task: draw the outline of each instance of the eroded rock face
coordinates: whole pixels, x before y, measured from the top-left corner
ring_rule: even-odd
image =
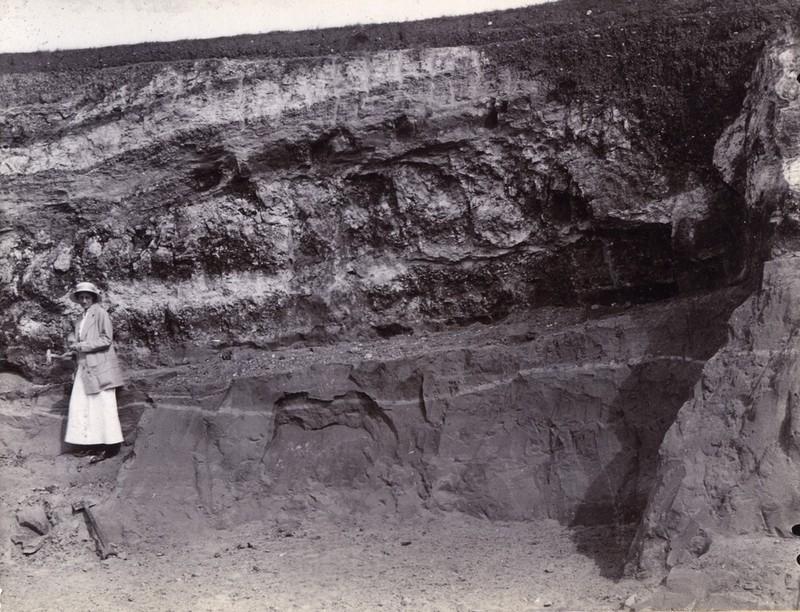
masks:
[[[144,411],[134,449],[135,457],[121,472],[118,496],[124,507],[142,514],[172,512],[227,521],[256,518],[285,507],[391,511],[410,517],[424,509],[456,510],[494,519],[521,520],[554,518],[570,524],[625,523],[638,518],[652,485],[657,447],[681,404],[685,401],[706,359],[724,339],[723,322],[739,296],[726,292],[564,325],[563,314],[559,323],[539,329],[524,323],[473,330],[462,346],[414,346],[410,355],[378,360],[370,348],[369,356],[338,354],[334,363],[323,354],[288,371],[270,371],[263,361],[269,357],[256,349],[241,349],[226,360],[208,364],[220,374],[215,380],[195,368],[177,368],[139,384],[152,406]]]
[[[0,162],[0,324],[2,379],[22,388],[43,380],[69,382],[69,371],[44,367],[43,352],[63,342],[69,290],[76,280],[92,279],[104,288],[133,385],[120,397],[125,433],[134,450],[120,470],[116,498],[119,512],[235,520],[255,518],[278,508],[387,509],[409,515],[428,507],[502,519],[556,518],[569,524],[633,521],[647,507],[635,548],[640,566],[662,568],[705,553],[717,531],[783,530],[798,497],[789,479],[796,456],[793,353],[798,175],[797,39],[789,30],[764,54],[742,114],[717,144],[714,175],[679,158],[612,99],[568,101],[563,78],[496,63],[502,51],[460,47],[297,59],[218,59],[117,67],[91,72],[0,75],[3,158]],[[56,439],[54,414],[26,418],[17,404],[1,416],[32,443]],[[347,341],[407,336],[414,350],[348,357]],[[730,318],[730,339],[723,349],[730,314],[744,293],[718,289],[753,277],[769,257],[761,289]],[[420,334],[447,328],[454,339],[476,322],[489,325],[483,338],[436,348]],[[269,349],[288,355],[292,343],[325,355],[278,368]],[[582,314],[554,327],[535,319],[542,307],[558,305]],[[53,390],[19,393],[33,407]],[[600,303],[615,307],[615,315],[589,317]],[[531,319],[514,333],[515,317]]]
[[[64,338],[58,318],[70,308],[65,294],[77,279],[92,278],[106,290],[121,341],[132,363],[168,362],[184,348],[246,342],[270,346],[300,339],[316,341],[497,319],[539,305],[649,301],[731,282],[743,272],[745,257],[738,218],[741,201],[721,183],[683,168],[675,180],[675,164],[653,136],[641,132],[637,119],[609,103],[558,102],[550,78],[499,65],[478,47],[386,51],[356,56],[278,60],[214,60],[108,68],[94,73],[2,74],[0,122],[19,128],[8,132],[0,171],[2,336],[8,362],[29,375],[41,371],[35,356]]]
[[[789,29],[768,49],[755,72],[752,87],[741,117],[733,124],[717,147],[716,160],[724,177],[745,194],[749,209],[769,219],[776,232],[759,291],[736,310],[730,321],[730,337],[726,345],[707,364],[692,399],[681,408],[661,447],[657,479],[634,549],[639,568],[656,572],[705,554],[717,534],[789,533],[800,512],[800,491],[796,477],[798,452],[798,371],[797,342],[800,306],[800,279],[798,272],[796,221],[800,195],[800,176],[798,172],[798,144],[800,140],[800,37]]]

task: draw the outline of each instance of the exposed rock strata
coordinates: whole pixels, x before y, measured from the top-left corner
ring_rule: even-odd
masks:
[[[58,73],[37,76],[36,84],[50,93],[44,105],[26,86],[25,75],[2,75],[4,107],[0,121],[17,126],[26,136],[8,143],[0,168],[2,330],[8,362],[28,373],[37,371],[33,350],[62,342],[57,317],[67,307],[65,293],[76,278],[94,277],[107,291],[122,342],[134,362],[145,363],[185,346],[242,343],[272,344],[301,339],[319,340],[500,318],[514,311],[550,304],[647,301],[732,282],[746,269],[738,197],[717,181],[693,176],[676,184],[664,168],[665,150],[614,104],[562,103],[553,99],[551,80],[496,63],[478,48],[447,48],[290,60],[215,60],[120,67],[85,75]]]
[[[224,522],[256,518],[285,507],[396,511],[410,517],[424,508],[460,511],[492,519],[521,520],[554,518],[569,524],[627,523],[638,518],[652,485],[657,447],[680,405],[685,401],[706,359],[724,338],[723,322],[738,295],[730,292],[642,308],[570,325],[558,321],[535,332],[527,323],[473,329],[458,345],[444,333],[427,350],[409,341],[409,354],[376,360],[379,346],[331,357],[314,352],[287,372],[257,349],[238,349],[228,360],[211,362],[204,367],[223,374],[214,379],[197,367],[175,368],[137,383],[147,398],[134,448],[135,460],[125,464],[120,476],[119,500],[142,515],[172,513],[196,517],[211,516]]]
[[[797,40],[790,31],[764,55],[740,119],[720,138],[715,159],[719,175],[706,174],[642,128],[642,118],[607,99],[570,101],[562,79],[495,62],[501,52],[472,47],[384,51],[335,58],[207,60],[115,67],[95,72],[0,76],[4,155],[0,163],[0,335],[4,348],[0,381],[24,390],[4,395],[3,420],[32,443],[56,440],[63,394],[47,395],[30,381],[68,380],[68,371],[43,367],[43,351],[63,341],[68,288],[79,278],[92,277],[105,289],[134,383],[121,398],[127,436],[136,446],[120,473],[117,499],[123,512],[170,513],[230,521],[256,517],[274,506],[301,508],[337,497],[337,507],[389,508],[408,515],[425,506],[505,519],[557,518],[570,524],[634,520],[649,503],[635,546],[640,566],[660,569],[705,553],[716,532],[784,531],[799,497],[789,479],[796,453],[793,350],[798,176]],[[302,367],[266,366],[267,348],[407,335],[418,346],[406,354],[345,359],[334,350]],[[556,329],[532,323],[518,336],[503,336],[502,318],[533,315],[542,306],[658,302],[623,314]],[[418,336],[426,329],[462,328],[477,320],[498,338],[437,351]],[[763,257],[770,257],[762,287],[730,320],[730,342],[717,354],[729,314],[743,296],[737,291],[706,293],[757,274]],[[656,452],[667,429],[657,473]],[[50,400],[47,416],[35,411]]]
[[[655,572],[704,554],[717,534],[790,533],[800,514],[800,488],[796,477],[798,450],[798,340],[800,287],[797,253],[798,207],[800,203],[800,82],[800,37],[789,29],[768,49],[754,74],[753,85],[741,115],[717,146],[716,161],[723,176],[745,196],[749,210],[770,220],[775,232],[770,259],[765,265],[761,289],[737,309],[730,321],[730,339],[706,366],[693,398],[684,406],[666,436],[660,452],[658,476],[634,550],[641,568]]]

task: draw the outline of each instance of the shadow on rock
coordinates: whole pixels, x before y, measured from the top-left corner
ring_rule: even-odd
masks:
[[[593,481],[589,488],[583,501],[578,507],[570,524],[571,529],[570,536],[576,546],[576,551],[593,560],[604,578],[619,580],[623,575],[628,553],[637,529],[644,507],[644,501],[637,499],[635,489],[638,478],[638,462],[631,460],[628,452],[619,452],[604,469],[604,474]],[[612,482],[608,474],[614,474],[621,483]]]
[[[659,359],[657,348],[652,358],[631,367],[613,402],[604,411],[605,416],[597,425],[597,454],[593,457],[581,457],[586,473],[594,476],[568,525],[573,529],[571,536],[579,552],[592,559],[604,577],[615,580],[622,578],[628,553],[647,502],[647,498],[655,476],[658,458],[658,450],[665,434],[674,421],[681,406],[689,399],[703,367],[695,360]]]
[[[667,432],[674,423],[681,408],[692,396],[706,363],[727,341],[727,322],[735,309],[749,294],[751,288],[743,287],[717,294],[712,301],[694,300],[686,311],[675,309],[653,320],[646,346],[640,353],[646,357],[638,362],[627,362],[628,370],[613,399],[604,407],[595,427],[594,452],[580,455],[583,472],[591,479],[568,522],[578,551],[595,561],[603,577],[616,580],[622,578],[634,539],[656,479],[660,448]]]

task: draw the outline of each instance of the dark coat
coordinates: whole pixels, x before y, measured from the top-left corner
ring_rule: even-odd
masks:
[[[122,386],[125,382],[113,344],[113,331],[110,316],[99,304],[95,303],[86,311],[83,326],[80,332],[80,322],[76,323],[75,331],[78,365],[78,374],[82,376],[84,387],[87,394],[95,394],[103,390]]]

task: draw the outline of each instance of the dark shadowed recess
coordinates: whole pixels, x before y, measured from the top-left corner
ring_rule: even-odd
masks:
[[[635,365],[620,386],[609,414],[629,415],[625,418],[613,418],[606,424],[606,435],[621,442],[621,448],[606,465],[602,473],[590,484],[582,501],[577,507],[569,524],[571,528],[570,535],[578,551],[593,560],[604,577],[615,580],[620,579],[623,575],[630,547],[646,506],[658,464],[658,452],[665,434],[675,420],[680,409],[691,397],[702,372],[702,361],[709,358],[723,346],[727,339],[727,323],[733,311],[749,294],[746,287],[723,296],[717,316],[709,320],[698,316],[697,327],[690,324],[688,332],[702,352],[692,355],[696,361],[678,367],[654,362]],[[654,332],[644,354],[657,355],[663,334],[670,334],[668,326]]]

